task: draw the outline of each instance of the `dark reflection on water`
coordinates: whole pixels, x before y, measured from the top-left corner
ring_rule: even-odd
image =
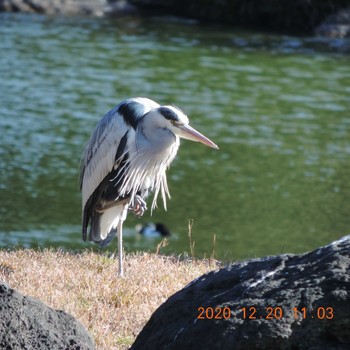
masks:
[[[166,223],[174,233],[167,251],[179,254],[189,250],[188,219],[194,219],[193,234],[197,256],[211,255],[213,235],[216,234],[216,251],[218,258],[226,260],[284,252],[303,252],[348,233],[350,225],[349,213],[350,91],[349,41],[291,37],[241,32],[225,27],[206,26],[172,19],[130,18],[114,21],[102,19],[50,18],[38,16],[1,14],[0,19],[0,100],[0,160],[1,164],[0,183],[0,237],[2,246],[61,246],[75,249],[90,246],[80,241],[80,195],[78,189],[78,173],[80,154],[95,124],[109,108],[126,97],[143,95],[165,103],[175,103],[187,112],[194,126],[214,140],[220,147],[219,151],[210,150],[200,145],[184,141],[178,156],[169,172],[169,184],[172,196],[167,213],[160,207],[151,217],[147,214],[141,222],[156,221]],[[155,249],[158,240],[147,241],[136,238],[134,226],[141,221],[131,216],[127,220],[125,245],[128,250]]]

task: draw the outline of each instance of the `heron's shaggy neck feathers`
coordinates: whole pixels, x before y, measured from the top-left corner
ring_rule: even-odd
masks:
[[[175,157],[179,146],[179,139],[176,137],[169,147],[160,150],[155,147],[150,146],[139,149],[135,148],[134,152],[129,151],[127,160],[118,172],[123,172],[123,176],[120,181],[119,194],[121,197],[126,196],[131,196],[131,206],[137,193],[140,193],[142,197],[147,197],[149,192],[154,192],[154,196],[151,208],[152,211],[157,205],[157,198],[159,193],[161,193],[165,210],[166,210],[166,202],[167,196],[170,200],[170,195],[167,183],[166,171]]]

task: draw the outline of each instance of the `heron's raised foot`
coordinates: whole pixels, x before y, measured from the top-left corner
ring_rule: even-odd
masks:
[[[137,217],[142,217],[145,212],[147,209],[147,205],[145,201],[138,195],[137,194],[134,198],[133,202],[129,205],[129,210],[133,212]]]

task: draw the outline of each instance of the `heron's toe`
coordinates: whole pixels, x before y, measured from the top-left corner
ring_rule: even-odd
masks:
[[[136,196],[135,196],[133,205],[131,206],[129,206],[129,210],[133,212],[137,217],[139,217],[143,216],[143,215],[147,209],[147,205],[145,201],[138,195]]]

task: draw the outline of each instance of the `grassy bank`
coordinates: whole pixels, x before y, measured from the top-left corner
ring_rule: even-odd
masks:
[[[98,350],[124,349],[128,348],[156,308],[161,304],[171,295],[182,288],[193,279],[208,271],[215,269],[215,264],[207,260],[199,260],[187,259],[181,262],[178,258],[146,253],[129,254],[125,255],[125,279],[117,277],[118,265],[117,260],[112,256],[86,251],[77,254],[49,249],[41,251],[22,249],[13,251],[0,250],[0,279],[5,281],[11,287],[26,295],[38,298],[53,308],[63,310],[73,315],[83,323],[93,337]]]

